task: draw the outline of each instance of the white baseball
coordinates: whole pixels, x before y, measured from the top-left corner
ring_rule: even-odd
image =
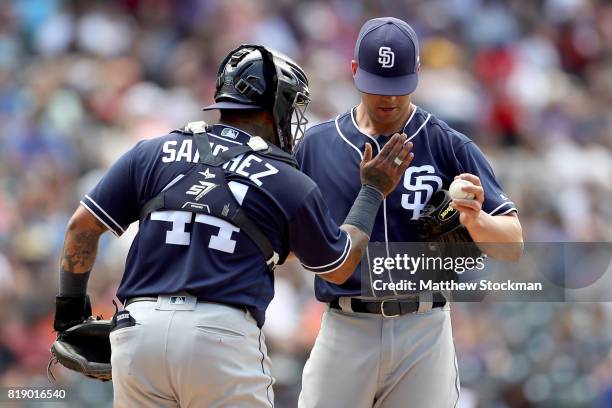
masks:
[[[474,194],[470,192],[466,192],[461,189],[465,186],[469,186],[474,185],[470,181],[462,179],[456,179],[450,184],[449,188],[449,192],[450,196],[454,199],[466,199],[470,200],[475,198]]]

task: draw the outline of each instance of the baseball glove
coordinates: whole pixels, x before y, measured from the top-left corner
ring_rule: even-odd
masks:
[[[51,345],[51,352],[53,356],[49,364],[48,370],[51,365],[58,362],[65,367],[78,372],[88,377],[104,381],[112,380],[111,357],[111,349],[109,336],[112,326],[112,321],[90,318],[59,333],[57,340]]]
[[[461,256],[468,257],[477,257],[481,255],[481,251],[473,241],[468,231],[460,222],[460,213],[450,206],[452,199],[447,190],[440,190],[434,194],[424,209],[417,223],[417,229],[418,239],[422,242],[439,243],[438,248],[441,256],[446,256],[457,257]]]

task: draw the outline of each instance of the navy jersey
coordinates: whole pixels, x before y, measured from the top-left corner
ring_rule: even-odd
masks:
[[[273,296],[273,277],[267,268],[263,254],[248,236],[237,227],[224,220],[205,214],[195,214],[190,211],[154,211],[142,220],[127,257],[125,271],[116,296],[121,300],[138,296],[152,296],[186,291],[201,300],[248,307],[259,324],[263,324],[266,309]],[[231,160],[223,166],[232,193],[247,215],[269,239],[282,263],[292,251],[306,268],[316,273],[325,273],[335,270],[347,259],[351,244],[350,238],[333,220],[317,186],[311,179],[287,163],[247,153]],[[198,164],[199,154],[192,136],[180,133],[172,134],[141,142],[121,157],[81,203],[116,235],[121,235],[131,223],[138,220],[140,209],[151,199]],[[233,127],[214,125],[209,135],[212,152],[216,155],[232,146],[246,143],[251,136]]]
[[[416,107],[404,127],[404,132],[413,144],[414,159],[397,188],[383,202],[376,219],[370,242],[418,242],[415,228],[418,218],[434,192],[448,188],[456,175],[470,173],[477,175],[482,183],[485,195],[483,210],[492,215],[506,214],[516,210],[514,204],[504,193],[483,153],[471,140],[421,108]],[[341,224],[347,215],[360,189],[359,168],[366,142],[371,144],[375,156],[388,140],[388,136],[371,137],[360,130],[355,119],[356,107],[332,120],[312,127],[308,131],[296,154],[302,170],[318,184],[336,222]],[[315,279],[315,292],[319,300],[328,302],[340,296],[359,296],[361,291],[359,266],[348,281],[339,286],[319,279]]]

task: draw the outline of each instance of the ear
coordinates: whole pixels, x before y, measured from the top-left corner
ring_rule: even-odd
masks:
[[[351,66],[352,76],[355,77],[358,66],[357,62],[355,60],[351,60]]]

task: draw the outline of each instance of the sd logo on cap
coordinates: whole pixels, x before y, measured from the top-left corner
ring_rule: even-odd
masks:
[[[414,92],[418,82],[419,58],[419,48],[417,36],[413,29],[404,21],[391,17],[384,17],[370,20],[365,23],[361,29],[355,47],[355,60],[358,66],[354,79],[356,87],[360,92],[379,95],[406,95]]]

